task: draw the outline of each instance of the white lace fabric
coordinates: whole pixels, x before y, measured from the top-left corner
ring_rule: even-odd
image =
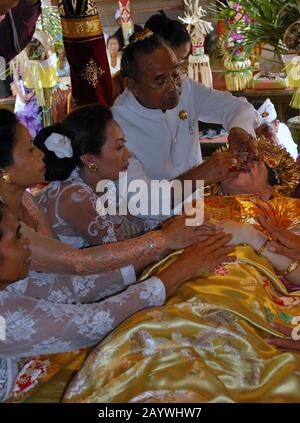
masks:
[[[77,248],[106,244],[126,239],[141,233],[145,230],[144,223],[136,219],[133,224],[133,220],[123,216],[99,215],[97,208],[98,195],[83,181],[80,175],[80,169],[76,168],[66,181],[56,181],[49,184],[37,197],[39,202],[45,213],[47,213],[48,220],[53,230],[61,241],[65,242]]]
[[[165,289],[163,284],[158,278],[153,277],[142,283],[132,285],[123,292],[98,302],[94,302],[104,295],[118,292],[122,287],[116,283],[105,292],[94,297],[91,293],[97,282],[92,277],[83,284],[75,280],[59,280],[59,276],[54,274],[44,279],[42,273],[37,279],[35,273],[28,278],[12,285],[5,290],[0,292],[0,313],[6,320],[6,340],[0,342],[0,400],[3,401],[8,395],[18,370],[17,365],[12,369],[11,362],[25,357],[71,351],[91,346],[100,341],[126,318],[147,307],[162,305],[165,301]],[[80,298],[92,300],[94,303],[81,303]]]
[[[163,284],[158,278],[154,277],[142,283],[135,284],[136,277],[133,265],[129,265],[122,268],[88,275],[43,272],[31,271],[27,278],[12,284],[0,293],[0,315],[4,317],[6,322],[6,340],[0,342],[0,401],[4,401],[10,393],[19,369],[19,363],[24,364],[24,359],[40,355],[72,351],[94,345],[101,340],[125,319],[135,313],[147,307],[162,305],[165,301],[165,289]],[[59,207],[59,202],[63,201],[63,195],[70,189],[70,207],[66,212],[72,221],[66,221],[61,215],[61,210],[55,214],[55,221],[51,228],[70,245],[83,246],[114,242],[122,237],[119,223],[114,223],[109,219],[95,216],[95,196],[89,187],[80,180],[77,169],[69,179],[69,185],[60,191],[56,183],[51,184],[47,192],[48,198]],[[27,212],[26,223],[45,235],[43,243],[45,251],[48,243],[55,237],[47,221],[52,212],[45,214],[27,192],[24,196],[24,205]],[[40,199],[42,205],[45,198],[43,193]]]

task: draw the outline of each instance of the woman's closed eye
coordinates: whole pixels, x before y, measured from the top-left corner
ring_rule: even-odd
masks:
[[[124,148],[127,141],[125,140],[121,142],[120,143],[116,148],[117,151],[120,151]]]

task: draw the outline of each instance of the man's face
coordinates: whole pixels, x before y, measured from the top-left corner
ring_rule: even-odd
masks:
[[[169,110],[174,108],[178,105],[181,92],[181,83],[179,65],[177,58],[173,51],[165,45],[152,53],[147,55],[143,55],[139,58],[138,63],[135,80],[128,78],[129,82],[129,85],[125,83],[140,103],[145,107],[153,109]]]
[[[17,6],[19,0],[0,0],[0,15],[4,15],[5,14],[11,9]]]

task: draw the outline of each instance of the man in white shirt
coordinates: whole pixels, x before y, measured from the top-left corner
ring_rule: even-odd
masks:
[[[240,145],[242,150],[249,148],[249,140],[256,134],[254,129],[258,124],[258,115],[254,108],[245,99],[233,97],[230,93],[209,89],[189,78],[180,76],[178,61],[173,51],[161,40],[155,36],[146,35],[128,46],[123,55],[121,72],[126,90],[116,100],[112,109],[114,117],[124,131],[128,143],[128,147],[134,157],[128,169],[128,180],[142,179],[149,183],[152,179],[183,180],[204,180],[206,184],[218,182],[232,174],[232,162],[238,172],[239,161],[229,152],[216,153],[203,164],[199,140],[198,120],[221,124],[229,133],[229,141],[235,145]]]
[[[260,122],[260,124],[258,132],[272,139],[279,144],[285,148],[296,161],[298,154],[298,150],[297,145],[294,141],[292,137],[291,133],[288,127],[277,118],[277,113],[273,103],[268,99],[265,101],[258,101],[254,103],[254,107],[258,110]]]

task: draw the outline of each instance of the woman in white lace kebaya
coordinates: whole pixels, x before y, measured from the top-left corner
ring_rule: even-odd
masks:
[[[69,351],[93,345],[100,340],[127,317],[143,308],[163,304],[167,296],[189,278],[198,276],[211,270],[219,261],[232,259],[226,256],[232,248],[223,246],[231,238],[222,234],[216,234],[196,247],[190,247],[177,264],[162,273],[159,278],[155,277],[131,287],[122,293],[98,303],[82,304],[88,300],[87,295],[88,287],[93,287],[93,277],[87,286],[85,291],[82,286],[66,282],[58,288],[69,291],[67,304],[60,298],[55,298],[55,287],[46,279],[35,286],[31,278],[13,283],[17,279],[25,277],[29,269],[30,257],[29,242],[22,235],[19,222],[0,199],[0,314],[1,318],[0,357],[0,401],[5,400],[10,394],[19,371],[32,356]],[[211,257],[210,263],[199,260],[200,249]],[[98,293],[94,290],[94,297],[90,294],[90,300],[96,299]],[[190,271],[182,271],[186,268]]]
[[[6,110],[0,110],[0,136],[2,141],[0,145],[0,194],[15,216],[20,218],[23,232],[30,240],[32,255],[31,270],[43,272],[55,272],[80,275],[89,275],[119,269],[130,265],[129,275],[131,279],[134,271],[139,271],[149,264],[165,255],[172,250],[185,247],[210,234],[214,230],[212,225],[207,224],[197,227],[185,227],[185,219],[176,219],[165,225],[162,229],[150,232],[134,239],[130,239],[116,243],[83,249],[77,249],[65,243],[60,242],[49,225],[47,216],[26,189],[41,183],[45,181],[45,164],[43,160],[43,153],[34,146],[26,129],[18,122],[13,114]],[[76,203],[72,203],[69,212],[74,215],[78,215]]]
[[[44,161],[46,165],[45,179],[52,182],[36,196],[46,215],[49,223],[59,239],[77,248],[110,243],[134,236],[145,231],[147,227],[141,219],[128,218],[124,215],[120,216],[110,214],[101,215],[98,210],[102,204],[97,193],[97,186],[99,182],[104,180],[109,181],[108,185],[111,196],[118,197],[115,183],[119,178],[119,173],[126,172],[130,155],[125,145],[124,133],[119,126],[113,119],[111,111],[97,104],[79,108],[72,112],[66,119],[63,125],[55,125],[41,130],[34,140],[34,145],[44,152]]]
[[[152,231],[153,237],[143,238],[82,250],[77,250],[57,240],[47,225],[46,218],[36,205],[28,192],[24,195],[26,188],[42,182],[45,169],[42,153],[33,146],[27,130],[19,123],[11,112],[0,110],[0,194],[6,205],[0,227],[0,314],[6,325],[6,335],[4,340],[0,339],[0,399],[4,400],[9,394],[19,369],[26,359],[35,355],[69,351],[92,345],[101,339],[122,321],[132,314],[146,307],[163,304],[167,293],[191,276],[184,269],[207,271],[207,264],[185,266],[185,261],[177,268],[159,278],[152,278],[142,283],[127,287],[135,282],[135,270],[139,270],[146,264],[173,248],[180,248],[200,238],[201,234],[198,230],[180,230],[182,224],[175,220],[174,224],[168,225],[161,231]],[[222,261],[231,249],[224,247],[229,238],[222,234],[211,235],[211,259],[213,264]],[[18,253],[18,245],[23,243],[20,230],[17,226],[18,219],[22,224],[22,233],[29,234],[32,256],[29,276],[24,279],[29,266],[28,249],[25,242],[23,255]],[[140,265],[135,257],[140,257]],[[188,255],[184,260],[191,260]],[[121,266],[128,266],[120,270]]]

